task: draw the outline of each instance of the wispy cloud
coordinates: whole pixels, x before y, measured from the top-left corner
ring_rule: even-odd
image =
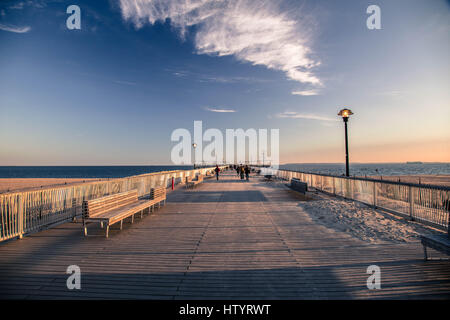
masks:
[[[20,1],[8,7],[8,9],[19,10],[21,10],[25,8],[25,6],[29,6],[40,9],[40,8],[44,8],[46,7],[46,3],[40,0],[28,0],[26,1]]]
[[[207,107],[204,109],[211,112],[224,113],[232,113],[236,112],[236,110],[223,108],[215,107]]]
[[[321,85],[321,80],[311,71],[321,63],[310,56],[312,52],[310,48],[311,32],[305,19],[305,15],[299,16],[299,9],[287,11],[280,9],[282,1],[266,0],[257,1],[253,0],[119,0],[123,19],[131,22],[139,29],[147,23],[153,24],[158,21],[170,20],[173,26],[177,27],[183,38],[189,27],[196,25],[195,46],[198,54],[204,54],[222,56],[233,55],[239,60],[284,72],[289,79],[303,83]]]
[[[117,80],[113,81],[117,84],[128,85],[133,86],[137,84],[136,82],[127,81],[119,80]]]
[[[22,10],[24,8],[25,4],[25,2],[19,2],[17,3],[16,3],[9,7],[9,9],[20,10]]]
[[[25,33],[31,30],[31,27],[27,26],[23,26],[23,27],[8,25],[0,24],[0,30],[17,33]]]
[[[240,82],[251,83],[259,83],[268,82],[269,80],[262,79],[251,77],[230,76],[210,76],[204,75],[200,77],[199,81],[204,82],[228,83],[236,83]]]
[[[259,83],[268,82],[271,80],[252,77],[234,76],[225,76],[221,75],[221,76],[206,74],[199,73],[183,70],[172,70],[168,69],[167,71],[171,72],[174,77],[181,78],[185,78],[189,77],[192,78],[196,81],[203,82],[211,82],[227,84],[230,83],[237,83],[241,82],[250,83]]]
[[[184,77],[188,76],[189,73],[185,71],[178,71],[171,73],[176,77],[180,78],[184,78]]]
[[[307,114],[295,112],[287,111],[276,115],[277,118],[282,118],[301,119],[313,120],[326,121],[340,121],[337,119],[314,114]]]
[[[293,96],[294,95],[309,96],[312,96],[319,95],[319,91],[314,89],[312,90],[295,91],[292,92]]]

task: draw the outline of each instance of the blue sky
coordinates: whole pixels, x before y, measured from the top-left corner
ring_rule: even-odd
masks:
[[[0,1],[0,165],[45,165],[170,164],[171,132],[178,128],[193,129],[193,120],[202,120],[205,128],[255,128],[280,129],[280,162],[343,162],[343,125],[336,115],[341,107],[348,106],[355,114],[350,121],[350,140],[351,160],[359,162],[434,161],[450,161],[449,51],[450,7],[448,1],[401,0],[395,1],[306,1],[194,0],[112,1]],[[371,3],[381,7],[381,30],[368,30],[366,9]],[[81,8],[81,30],[68,30],[66,8],[75,3]]]

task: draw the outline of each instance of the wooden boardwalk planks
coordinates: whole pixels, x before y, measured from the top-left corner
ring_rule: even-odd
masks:
[[[298,198],[279,183],[252,178],[250,182],[241,181],[233,175],[221,175],[221,180],[208,180],[194,189],[180,189],[168,194],[166,206],[141,220],[137,217],[134,224],[125,223],[121,233],[113,227],[107,240],[100,229],[93,229],[92,235],[84,239],[79,223],[68,223],[27,237],[19,241],[11,241],[0,245],[0,297],[14,299],[213,299],[346,299],[373,298],[403,299],[414,298],[450,298],[450,263],[446,261],[424,261],[420,243],[370,245],[347,234],[316,224],[298,205]],[[73,263],[81,268],[81,290],[67,290],[65,269]],[[366,268],[374,263],[381,268],[381,290],[368,290]]]

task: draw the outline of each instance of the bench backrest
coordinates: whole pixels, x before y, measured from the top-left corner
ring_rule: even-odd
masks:
[[[308,191],[307,188],[307,184],[303,182],[298,179],[294,178],[292,178],[291,181],[291,188],[295,190],[304,194]]]
[[[152,188],[150,194],[150,198],[153,199],[162,198],[166,198],[166,188],[164,187],[158,187],[156,188]]]
[[[138,194],[137,190],[133,190],[125,192],[111,195],[110,195],[95,199],[83,201],[83,219],[92,218],[112,210],[132,203],[138,201]]]

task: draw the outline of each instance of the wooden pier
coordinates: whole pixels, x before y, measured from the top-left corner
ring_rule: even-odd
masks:
[[[0,244],[0,298],[5,299],[321,299],[397,299],[450,298],[450,261],[424,261],[422,247],[419,240],[414,243],[373,245],[354,238],[348,234],[317,224],[298,206],[299,198],[281,182],[266,182],[253,176],[249,182],[240,180],[233,174],[227,174],[218,181],[210,179],[192,189],[181,187],[167,194],[167,205],[143,218],[136,218],[133,224],[125,222],[122,231],[114,227],[110,229],[109,239],[104,237],[104,230],[92,228],[88,237],[84,238],[81,223],[68,223],[13,241]],[[68,290],[66,268],[75,264],[81,268],[81,290]],[[369,290],[365,284],[369,275],[366,271],[371,264],[381,268],[381,290]]]

